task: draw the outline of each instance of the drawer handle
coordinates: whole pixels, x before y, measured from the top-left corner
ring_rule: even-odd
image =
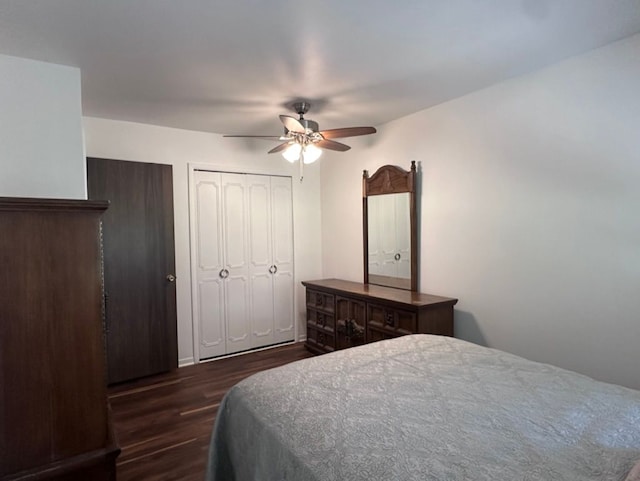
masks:
[[[322,306],[323,304],[323,297],[321,295],[317,295],[316,298],[316,305],[318,306]]]
[[[359,340],[364,339],[364,327],[362,327],[357,323],[355,319],[345,319],[345,337],[349,340]]]
[[[385,317],[385,324],[388,326],[394,326],[394,318],[393,314],[389,313],[387,313]]]
[[[318,342],[321,344],[325,344],[325,335],[323,333],[319,333],[318,336]]]

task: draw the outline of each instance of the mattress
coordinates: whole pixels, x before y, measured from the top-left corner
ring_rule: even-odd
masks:
[[[485,480],[622,481],[640,456],[640,391],[595,381],[583,375],[449,337],[422,335],[411,335],[310,358],[254,375],[231,388],[220,406],[211,441],[207,477],[209,481],[289,480],[294,481],[366,480],[477,481]]]

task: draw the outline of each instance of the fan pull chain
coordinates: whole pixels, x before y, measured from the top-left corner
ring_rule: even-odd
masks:
[[[304,165],[303,156],[302,149],[299,157],[300,173],[300,181],[302,184],[303,180],[303,173]]]

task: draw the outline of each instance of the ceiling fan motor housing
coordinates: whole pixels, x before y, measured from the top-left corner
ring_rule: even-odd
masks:
[[[319,131],[319,124],[315,121],[302,118],[303,119],[298,119],[298,121],[305,129],[307,133],[311,132],[315,132]],[[286,135],[289,131],[285,126],[285,133]]]

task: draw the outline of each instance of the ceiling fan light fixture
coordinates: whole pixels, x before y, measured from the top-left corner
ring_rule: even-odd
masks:
[[[304,147],[303,153],[303,160],[305,164],[310,164],[316,161],[322,154],[322,149],[313,144],[309,144]]]
[[[310,105],[306,100],[294,103],[293,107],[300,117],[296,119],[289,115],[280,115],[279,117],[284,129],[283,135],[279,136],[249,135],[223,135],[227,137],[238,137],[257,138],[269,140],[279,140],[280,144],[268,151],[269,154],[281,153],[286,160],[291,163],[298,163],[300,168],[300,180],[302,181],[303,168],[304,164],[310,164],[316,161],[321,155],[323,150],[328,150],[340,152],[345,152],[351,148],[347,145],[332,139],[373,134],[377,132],[374,127],[346,127],[321,131],[317,122],[303,118],[309,109]]]
[[[282,153],[282,155],[288,162],[293,163],[299,160],[302,149],[302,146],[296,142],[288,146]]]

